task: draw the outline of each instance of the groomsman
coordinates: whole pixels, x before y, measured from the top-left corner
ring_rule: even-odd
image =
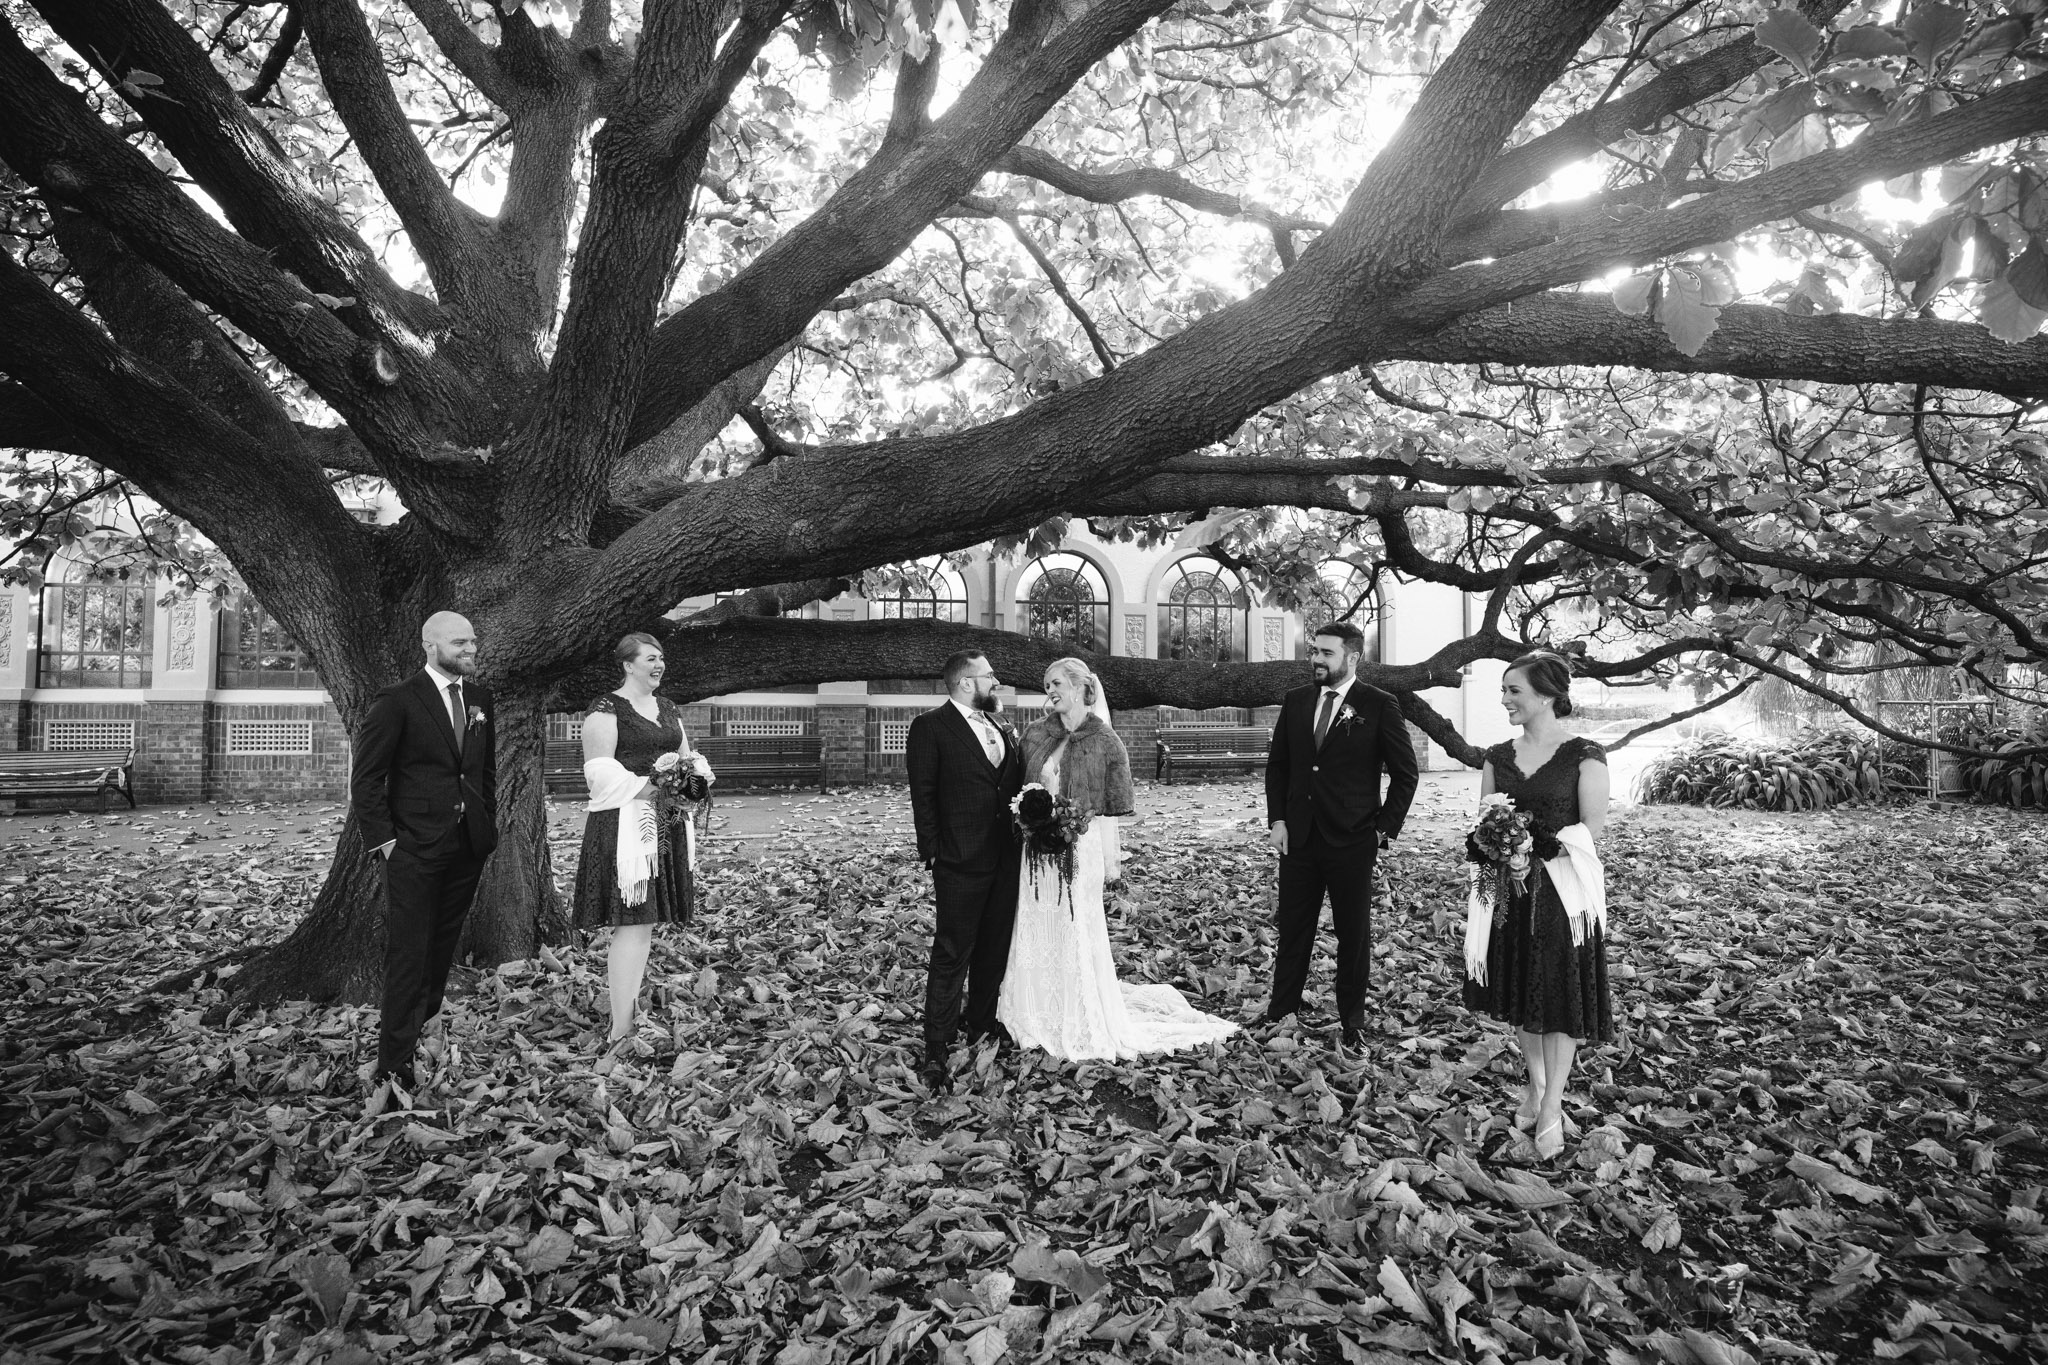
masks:
[[[1322,904],[1327,894],[1337,943],[1336,998],[1344,1048],[1355,1050],[1363,1046],[1364,1002],[1369,980],[1371,942],[1370,895],[1376,854],[1398,835],[1418,784],[1419,768],[1396,698],[1354,678],[1363,643],[1361,630],[1347,622],[1334,622],[1315,632],[1311,655],[1312,685],[1287,693],[1272,737],[1265,777],[1270,842],[1279,854],[1274,977],[1266,1018],[1274,1023],[1299,1010]]]
[[[936,913],[924,1001],[922,1079],[936,1093],[949,1088],[948,1052],[963,1023],[970,1042],[1004,1035],[995,1015],[1015,924],[1021,857],[1010,804],[1022,787],[1023,762],[1015,736],[995,718],[997,675],[982,652],[969,650],[949,656],[942,671],[948,702],[913,719],[906,740],[906,764],[919,859],[934,877]]]
[[[432,615],[422,627],[423,668],[411,678],[382,692],[357,732],[351,778],[351,806],[367,845],[383,860],[387,895],[384,977],[376,1081],[415,1087],[414,1054],[423,1026],[439,1012],[461,931],[486,859],[496,845],[494,707],[490,693],[477,682],[477,640],[470,621],[446,610]]]

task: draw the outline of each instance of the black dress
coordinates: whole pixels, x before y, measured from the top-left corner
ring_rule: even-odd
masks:
[[[1583,944],[1574,945],[1566,911],[1539,860],[1535,867],[1530,892],[1513,896],[1504,914],[1496,912],[1487,955],[1487,985],[1464,980],[1463,993],[1465,1004],[1532,1033],[1565,1033],[1582,1040],[1608,1041],[1614,1036],[1603,937],[1592,929]],[[1492,746],[1484,755],[1492,767],[1495,791],[1511,797],[1538,832],[1551,835],[1581,820],[1578,798],[1579,764],[1589,759],[1605,764],[1605,752],[1597,743],[1576,737],[1565,740],[1549,760],[1526,777],[1517,766],[1512,741]]]
[[[665,841],[660,853],[659,868],[646,899],[638,905],[626,905],[619,888],[616,862],[619,810],[601,810],[587,814],[574,892],[573,922],[578,929],[658,923],[683,924],[690,920],[693,886],[687,859],[685,827],[663,822]],[[626,699],[607,693],[591,703],[585,715],[604,713],[615,717],[617,728],[615,759],[631,773],[648,777],[661,754],[681,751],[685,741],[678,708],[665,699],[656,697],[659,722],[647,721]]]

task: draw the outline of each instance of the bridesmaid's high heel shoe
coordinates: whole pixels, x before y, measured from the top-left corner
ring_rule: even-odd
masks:
[[[1561,1155],[1565,1147],[1564,1121],[1561,1117],[1537,1130],[1534,1137],[1534,1148],[1538,1156],[1546,1160],[1553,1159]]]
[[[1525,1103],[1514,1111],[1513,1118],[1513,1126],[1518,1131],[1528,1132],[1534,1128],[1538,1114],[1537,1106]]]

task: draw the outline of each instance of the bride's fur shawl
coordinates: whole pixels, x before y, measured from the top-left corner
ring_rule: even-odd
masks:
[[[1060,760],[1061,792],[1085,814],[1119,816],[1134,814],[1134,791],[1127,749],[1113,729],[1091,713],[1070,735],[1056,714],[1034,722],[1021,735],[1026,783],[1042,783],[1045,764],[1064,739],[1067,748]]]

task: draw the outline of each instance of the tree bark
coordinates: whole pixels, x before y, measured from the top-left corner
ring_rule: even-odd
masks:
[[[531,957],[542,944],[563,942],[570,926],[556,886],[547,836],[548,816],[543,774],[546,711],[538,694],[515,692],[497,697],[498,846],[487,861],[464,930],[456,960],[486,967]],[[365,844],[353,813],[345,821],[329,874],[307,915],[284,940],[261,953],[236,979],[237,992],[257,1003],[289,998],[330,1002],[375,1003],[381,990],[385,936],[385,889],[382,862]]]

